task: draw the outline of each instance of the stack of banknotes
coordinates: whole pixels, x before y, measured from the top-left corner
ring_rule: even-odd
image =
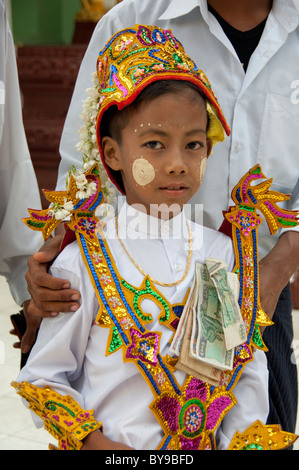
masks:
[[[196,263],[194,279],[186,304],[181,316],[177,329],[170,347],[171,352],[178,357],[176,368],[182,370],[186,373],[215,386],[219,386],[220,376],[224,370],[232,370],[235,348],[246,341],[247,337],[245,328],[238,302],[239,288],[239,282],[236,274],[227,272],[227,266],[222,261],[212,258],[207,258],[204,264]]]

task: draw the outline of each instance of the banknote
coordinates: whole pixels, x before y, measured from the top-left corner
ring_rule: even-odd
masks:
[[[196,284],[197,294],[197,304],[195,310],[195,314],[196,318],[193,318],[193,329],[191,335],[190,352],[191,356],[212,366],[222,370],[231,370],[233,366],[234,348],[227,349],[225,341],[224,330],[222,322],[221,308],[221,304],[219,300],[217,291],[211,279],[206,265],[200,264],[196,264],[196,271],[195,276],[197,280]]]
[[[246,332],[238,303],[239,283],[236,274],[226,272],[227,267],[223,262],[209,257],[204,264],[196,263],[193,283],[175,335],[169,350],[178,356],[177,367],[187,373],[213,384],[219,383],[220,374],[225,370],[232,370],[235,347],[246,342]]]
[[[221,310],[222,322],[224,333],[224,335],[227,351],[245,342],[247,338],[246,330],[243,320],[238,302],[238,282],[237,275],[233,273],[227,273],[227,266],[221,261],[211,258],[207,258],[205,261],[210,277],[214,284],[218,294],[218,298],[221,304]]]
[[[176,364],[176,368],[185,372],[185,373],[210,384],[214,386],[219,386],[222,370],[218,369],[195,358],[190,355],[190,347],[192,326],[193,320],[191,315],[189,315],[186,322],[184,336],[182,341],[180,354],[178,360]]]
[[[195,276],[184,308],[181,315],[173,340],[170,346],[170,351],[174,353],[175,355],[179,356],[184,335],[186,326],[186,321],[188,317],[189,312],[193,309],[194,303],[194,299],[196,295],[195,280]]]

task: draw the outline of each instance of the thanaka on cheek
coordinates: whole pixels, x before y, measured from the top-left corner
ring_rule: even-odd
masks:
[[[207,157],[204,157],[201,162],[200,165],[200,184],[202,181],[206,170],[207,162]]]
[[[139,186],[145,186],[152,182],[155,178],[155,170],[154,168],[146,159],[142,158],[138,158],[133,162],[132,167],[132,174],[135,181]]]

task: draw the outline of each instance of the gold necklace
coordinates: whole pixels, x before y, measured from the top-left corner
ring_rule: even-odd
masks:
[[[167,287],[172,287],[177,285],[183,281],[186,277],[189,269],[192,255],[192,244],[193,246],[192,234],[190,226],[187,220],[186,221],[189,237],[189,248],[186,266],[183,276],[177,281],[172,283],[164,283],[157,280],[149,276],[135,261],[131,256],[127,250],[119,236],[118,227],[118,217],[116,217],[115,222],[116,231],[117,237],[122,247],[126,254],[134,265],[141,273],[144,277],[148,277],[152,283],[162,286]]]

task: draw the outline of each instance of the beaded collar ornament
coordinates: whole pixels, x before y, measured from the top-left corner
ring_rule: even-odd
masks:
[[[187,276],[191,261],[192,255],[192,249],[193,245],[191,228],[187,220],[186,220],[189,237],[189,247],[187,261],[185,270],[181,278],[176,281],[171,283],[167,283],[160,281],[156,279],[150,278],[151,282],[154,284],[166,287],[172,287],[177,285],[181,283]],[[146,274],[143,269],[138,265],[130,254],[127,250],[120,237],[118,231],[118,217],[116,217],[115,222],[116,233],[118,240],[127,256],[134,265],[141,273],[144,277],[148,276],[147,272]]]

